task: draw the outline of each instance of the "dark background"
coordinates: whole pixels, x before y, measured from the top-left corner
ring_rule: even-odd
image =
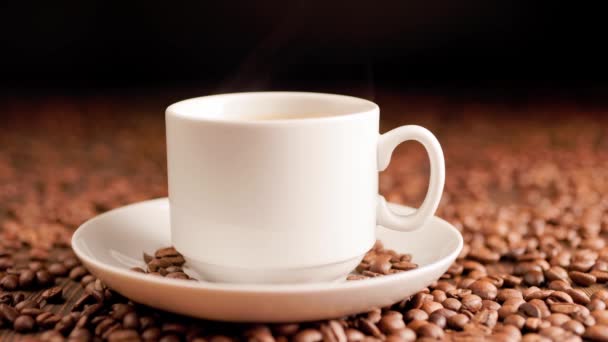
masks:
[[[606,91],[608,74],[606,46],[608,26],[604,9],[588,2],[476,1],[271,1],[133,1],[3,2],[0,6],[0,84],[4,92],[26,89],[74,89],[176,87],[203,87],[213,92],[247,90],[296,89],[315,90],[322,84],[342,84],[371,89],[381,86],[458,92],[467,89],[490,92],[527,94],[530,90],[602,98]]]

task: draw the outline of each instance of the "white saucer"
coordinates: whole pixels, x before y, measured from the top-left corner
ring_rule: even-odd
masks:
[[[444,220],[435,217],[425,227],[410,233],[397,232],[378,227],[377,236],[387,247],[402,253],[412,253],[414,262],[421,266],[414,270],[365,280],[324,283],[267,285],[261,284],[234,284],[186,281],[152,276],[130,271],[130,267],[143,266],[142,251],[150,253],[161,247],[170,246],[169,201],[165,198],[137,203],[107,212],[84,223],[73,235],[72,246],[76,254],[90,271],[116,291],[136,302],[167,311],[208,319],[241,322],[286,322],[307,321],[334,318],[366,311],[373,308],[391,305],[415,293],[439,278],[449,267],[462,249],[463,241],[459,231]],[[393,210],[407,212],[410,208],[394,205]],[[192,276],[197,277],[194,272],[188,271]]]

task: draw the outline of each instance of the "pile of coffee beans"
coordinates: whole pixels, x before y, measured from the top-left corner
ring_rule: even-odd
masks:
[[[401,254],[393,250],[384,248],[383,244],[378,240],[373,248],[368,252],[353,273],[347,277],[347,280],[359,280],[407,271],[418,267],[419,266],[411,261],[412,257],[410,254]],[[184,272],[185,262],[184,257],[172,246],[157,249],[153,256],[143,252],[143,260],[147,265],[146,269],[139,267],[134,267],[130,270],[137,272],[157,276],[188,280],[196,280]]]
[[[151,275],[177,279],[192,280],[196,280],[185,273],[183,267],[185,263],[185,259],[174,247],[170,246],[170,247],[161,248],[156,251],[153,256],[143,252],[143,259],[146,264],[146,269],[138,267],[134,267],[130,270],[141,273],[145,273]]]
[[[132,302],[113,291],[83,268],[69,248],[71,232],[83,221],[109,209],[145,199],[166,196],[166,166],[162,116],[146,114],[146,107],[113,99],[90,98],[73,102],[59,99],[37,102],[28,98],[21,103],[0,106],[5,118],[0,127],[0,340],[9,341],[18,336],[34,336],[45,341],[78,341],[99,340],[122,341],[204,341],[213,342],[248,341],[271,342],[366,341],[410,341],[417,340],[492,341],[608,341],[608,245],[608,119],[590,114],[577,107],[558,106],[530,107],[484,106],[478,103],[452,105],[445,101],[421,102],[424,106],[417,108],[415,99],[407,99],[408,113],[422,112],[424,116],[385,124],[385,129],[404,123],[421,123],[439,135],[446,157],[446,187],[438,215],[457,226],[466,241],[463,252],[439,281],[392,306],[334,320],[280,324],[233,324],[200,320],[173,315]],[[423,148],[414,144],[404,144],[396,151],[389,169],[380,175],[380,190],[389,201],[416,206],[425,195],[428,177],[427,158]],[[379,244],[351,279],[383,275],[415,267],[409,256],[385,256]],[[183,262],[175,250],[167,248],[146,257],[146,266],[139,271],[184,279]],[[403,112],[402,97],[380,96],[384,116]],[[456,111],[464,113],[458,120],[447,120],[443,113]],[[551,112],[551,120],[533,117],[541,112]],[[559,117],[566,111],[576,112],[578,116]],[[40,113],[35,121],[26,113]],[[519,120],[510,119],[520,111]],[[148,112],[158,113],[158,105]]]

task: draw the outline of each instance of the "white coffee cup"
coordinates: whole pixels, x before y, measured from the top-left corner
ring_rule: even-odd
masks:
[[[367,251],[374,245],[376,224],[399,231],[410,231],[420,228],[434,213],[440,201],[444,183],[444,161],[440,144],[428,130],[419,126],[403,126],[379,135],[379,108],[375,103],[354,97],[330,94],[297,92],[259,92],[207,96],[182,101],[169,106],[166,111],[169,192],[172,239],[174,245],[206,280],[224,282],[273,283],[315,282],[342,279],[355,268]],[[378,173],[388,166],[394,147],[407,140],[415,140],[423,144],[430,158],[430,183],[425,200],[417,211],[408,215],[400,215],[391,211],[383,197],[378,194]]]

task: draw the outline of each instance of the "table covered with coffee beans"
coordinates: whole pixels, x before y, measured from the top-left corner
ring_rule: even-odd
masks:
[[[1,102],[0,147],[0,341],[10,341],[28,338],[32,340],[189,341],[227,342],[241,340],[262,342],[375,341],[453,340],[458,341],[552,341],[608,341],[608,245],[608,121],[605,108],[562,103],[528,103],[510,104],[427,97],[403,96],[395,92],[380,92],[375,101],[383,107],[383,132],[402,123],[423,124],[435,133],[442,144],[446,161],[446,186],[438,214],[461,230],[466,245],[457,260],[437,282],[393,306],[327,321],[280,324],[239,324],[199,320],[170,314],[128,301],[85,270],[70,249],[70,234],[85,220],[115,207],[147,199],[167,196],[163,106],[194,94],[181,94],[174,98],[159,96],[139,96],[17,97]],[[423,148],[413,143],[398,147],[388,170],[380,174],[380,190],[389,201],[417,206],[425,194],[428,177],[428,163]]]

